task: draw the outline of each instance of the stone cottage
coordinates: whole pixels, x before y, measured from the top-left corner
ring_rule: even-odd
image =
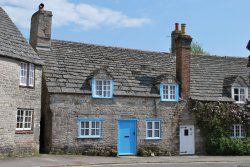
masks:
[[[45,63],[44,69],[42,95],[41,136],[41,150],[48,152],[55,152],[59,151],[89,153],[104,155],[117,151],[118,155],[134,155],[143,150],[151,151],[158,155],[193,154],[204,153],[204,141],[200,134],[200,129],[196,125],[195,116],[190,112],[189,104],[190,100],[201,101],[216,101],[236,103],[244,103],[248,97],[248,89],[249,78],[246,58],[210,56],[206,55],[202,56],[190,54],[190,46],[192,38],[186,34],[185,25],[181,24],[181,31],[177,23],[172,35],[172,53],[146,51],[81,43],[69,41],[53,40],[51,36],[52,12],[41,9],[32,16],[30,40],[32,46]],[[240,125],[236,125],[236,129],[242,128]]]
[[[0,79],[0,123],[0,156],[5,155],[28,153],[34,154],[39,152],[40,119],[41,111],[42,64],[41,60],[36,53],[28,43],[14,24],[2,8],[0,6]]]

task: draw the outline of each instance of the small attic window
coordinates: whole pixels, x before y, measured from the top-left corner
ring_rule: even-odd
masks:
[[[95,98],[111,98],[113,97],[114,89],[114,81],[112,80],[97,80],[93,79],[92,82],[92,96]]]
[[[245,103],[245,102],[248,97],[248,88],[246,87],[232,87],[232,97],[236,102],[237,103]]]
[[[161,83],[160,86],[160,91],[161,101],[179,101],[179,85],[177,84],[167,84]]]

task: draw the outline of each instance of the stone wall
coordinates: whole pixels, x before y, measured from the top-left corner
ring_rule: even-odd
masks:
[[[50,98],[49,102],[50,106],[45,113],[51,113],[52,117],[46,117],[52,119],[52,135],[47,135],[46,142],[52,152],[63,151],[78,151],[85,152],[83,151],[90,148],[107,149],[117,149],[118,133],[118,119],[125,118],[137,118],[137,150],[140,148],[156,148],[164,155],[174,155],[179,153],[179,138],[178,134],[179,120],[179,111],[180,103],[170,102],[161,102],[160,98],[156,98],[116,96],[112,99],[94,99],[89,95],[59,94],[50,94]],[[77,118],[104,118],[102,125],[102,138],[94,139],[81,139],[77,138],[78,134],[78,129]],[[161,119],[161,140],[146,140],[146,125],[145,118],[157,118]],[[49,129],[43,131],[46,133]]]
[[[191,99],[189,102],[182,106],[182,109],[180,111],[180,117],[179,124],[182,125],[194,125],[195,137],[195,154],[205,154],[205,148],[204,143],[205,145],[204,138],[202,136],[201,132],[197,124],[196,120],[195,115],[191,110],[192,110],[191,105]]]
[[[37,153],[39,150],[40,119],[41,97],[41,84],[42,66],[35,66],[35,84],[34,88],[20,87],[19,85],[20,79],[20,61],[3,57],[0,57],[0,105],[0,155],[10,154],[17,153],[15,154],[28,153]],[[17,108],[26,108],[34,110],[33,123],[33,128],[32,132],[26,133],[16,133],[16,122]]]

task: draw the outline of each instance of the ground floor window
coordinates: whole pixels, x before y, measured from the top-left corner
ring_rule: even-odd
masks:
[[[101,136],[101,127],[102,121],[99,119],[90,119],[80,118],[79,121],[79,138],[100,138]]]
[[[158,120],[146,120],[146,139],[160,139],[160,121]]]
[[[246,133],[245,134],[245,129],[243,125],[239,124],[235,124],[233,125],[232,126],[231,133],[231,137],[236,138],[244,138]]]
[[[18,109],[17,112],[17,117],[16,130],[19,131],[30,131],[32,130],[33,120],[33,110],[29,109]]]

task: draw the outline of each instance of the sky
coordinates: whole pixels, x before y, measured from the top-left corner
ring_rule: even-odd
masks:
[[[52,22],[52,38],[56,39],[102,45],[129,48],[152,51],[169,52],[171,45],[171,33],[174,29],[174,23],[185,23],[187,26],[187,34],[192,36],[194,42],[198,42],[206,52],[212,55],[227,56],[236,56],[247,57],[250,53],[245,47],[250,39],[250,22],[249,18],[250,0],[154,0],[0,0],[0,5],[8,14],[26,38],[29,39],[30,24],[30,20],[33,13],[37,11],[38,6],[41,2],[45,4],[45,10],[52,11],[53,15]]]

